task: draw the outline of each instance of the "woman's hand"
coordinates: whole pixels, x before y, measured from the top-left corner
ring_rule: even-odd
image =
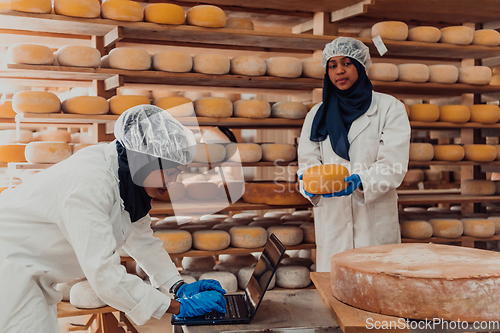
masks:
[[[337,192],[329,194],[322,194],[322,196],[326,198],[335,197],[347,196],[352,194],[355,190],[361,186],[362,186],[362,183],[359,175],[357,174],[353,174],[350,176],[345,178],[344,181],[349,184],[344,190]]]
[[[216,291],[221,294],[225,294],[226,292],[222,287],[218,281],[211,279],[202,280],[198,281],[188,284],[184,284],[179,287],[176,293],[176,298],[189,297],[199,293],[206,291]]]
[[[180,303],[180,310],[178,316],[181,317],[191,317],[203,315],[210,312],[214,311],[225,313],[226,301],[222,294],[218,291],[204,291],[189,297],[184,297],[177,299]]]

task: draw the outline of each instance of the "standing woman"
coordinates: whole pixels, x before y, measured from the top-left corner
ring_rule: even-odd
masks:
[[[400,236],[396,187],[400,185],[407,171],[409,155],[410,127],[404,105],[392,96],[375,92],[366,73],[371,63],[368,47],[354,38],[340,37],[325,46],[322,56],[322,63],[326,68],[323,90],[323,102],[315,105],[307,115],[302,130],[298,150],[299,169],[298,173],[301,184],[301,192],[314,204],[315,227],[317,250],[317,271],[327,273],[330,269],[330,259],[334,254],[350,249],[381,244],[400,243]],[[344,180],[350,184],[345,190],[331,194],[315,195],[305,192],[301,179],[303,174],[308,168],[323,164],[340,164],[346,167],[351,175]]]

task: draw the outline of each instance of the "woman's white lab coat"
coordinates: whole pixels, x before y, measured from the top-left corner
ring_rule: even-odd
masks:
[[[4,191],[0,196],[0,297],[3,303],[0,307],[0,329],[1,333],[26,332],[58,332],[56,307],[62,296],[52,288],[53,284],[67,281],[85,276],[99,297],[107,304],[124,312],[137,324],[143,324],[152,317],[161,318],[170,305],[171,298],[153,287],[168,288],[181,278],[160,240],[152,236],[149,215],[132,224],[129,215],[124,209],[119,190],[117,153],[114,142],[83,149],[68,159],[34,176],[16,188]],[[147,285],[139,277],[128,274],[121,264],[117,250],[122,246],[148,274],[154,287]]]
[[[350,161],[340,158],[333,150],[328,136],[323,142],[314,142],[310,140],[311,128],[314,117],[321,103],[314,106],[306,117],[302,130],[298,149],[299,175],[303,174],[310,167],[322,164],[341,164],[347,167],[351,174],[358,173],[361,179],[364,190],[357,189],[351,196],[325,198],[318,196],[309,198],[314,205],[315,229],[317,249],[316,266],[317,272],[330,272],[330,259],[335,254],[350,249],[372,245],[400,243],[400,232],[398,220],[398,210],[396,189],[401,183],[407,171],[409,154],[410,127],[404,105],[394,97],[384,94],[373,92],[371,105],[365,113],[353,122],[348,134],[350,145],[349,155]],[[301,183],[301,190],[304,195],[303,188]]]

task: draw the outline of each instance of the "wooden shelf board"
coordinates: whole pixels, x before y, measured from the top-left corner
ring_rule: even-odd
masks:
[[[187,257],[213,256],[225,254],[247,254],[250,252],[262,252],[265,247],[253,248],[253,249],[229,247],[229,248],[223,250],[215,251],[207,251],[191,250],[187,252],[176,254],[170,254],[170,257],[174,258]],[[287,246],[286,249],[289,250],[316,249],[316,244],[303,243],[295,246]]]
[[[120,311],[108,306],[92,309],[81,309],[74,306],[69,302],[62,301],[57,304],[57,312],[58,318],[70,317],[86,315],[100,314],[103,313],[117,312]]]
[[[500,128],[500,123],[485,124],[479,123],[470,122],[464,123],[440,122],[430,122],[414,121],[410,121],[411,129],[450,129],[473,128],[477,129],[488,128]],[[500,91],[500,86],[499,89]]]
[[[25,170],[41,170],[46,169],[54,165],[55,164],[43,164],[25,163],[12,162],[8,163],[8,169]]]
[[[500,196],[469,196],[458,194],[427,194],[424,189],[422,194],[402,194],[398,193],[398,204],[412,205],[417,204],[425,204],[448,203],[452,203],[456,204],[469,203],[492,202],[500,202]]]
[[[6,70],[0,72],[0,75],[4,76],[23,78],[32,78],[56,80],[66,80],[70,79],[78,81],[105,80],[116,75],[109,72],[103,72],[103,69],[99,68],[70,67],[66,66],[44,65],[11,64],[6,64]]]
[[[409,161],[409,166],[418,166],[439,165],[445,165],[443,166],[449,165],[458,166],[456,165],[463,166],[500,166],[500,161],[487,162],[483,162],[465,161],[466,160],[453,162],[449,161],[437,161],[431,160],[433,161]]]
[[[456,238],[431,237],[426,239],[416,239],[402,238],[401,241],[403,243],[441,243],[462,242],[485,241],[493,241],[500,240],[500,235],[493,235],[495,236],[481,238],[477,237],[463,236]]]
[[[399,82],[399,81],[392,82],[372,81],[374,91],[390,94],[410,94],[418,92],[419,94],[432,95],[458,95],[466,93],[471,93],[478,94],[496,92],[500,91],[500,85],[471,85],[458,83],[454,84],[426,83]]]
[[[67,114],[60,113],[48,114],[24,113],[22,117],[21,122],[30,123],[50,123],[59,124],[72,123],[85,124],[106,123],[118,120],[119,115],[112,115],[108,114],[104,115],[89,115]]]

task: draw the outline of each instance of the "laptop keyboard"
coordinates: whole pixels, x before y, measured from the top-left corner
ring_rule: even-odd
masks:
[[[240,314],[238,305],[237,304],[236,297],[227,296],[229,297],[225,297],[226,301],[226,313],[222,313],[214,311],[206,314],[205,319],[211,320],[215,319],[236,318],[240,318]]]

